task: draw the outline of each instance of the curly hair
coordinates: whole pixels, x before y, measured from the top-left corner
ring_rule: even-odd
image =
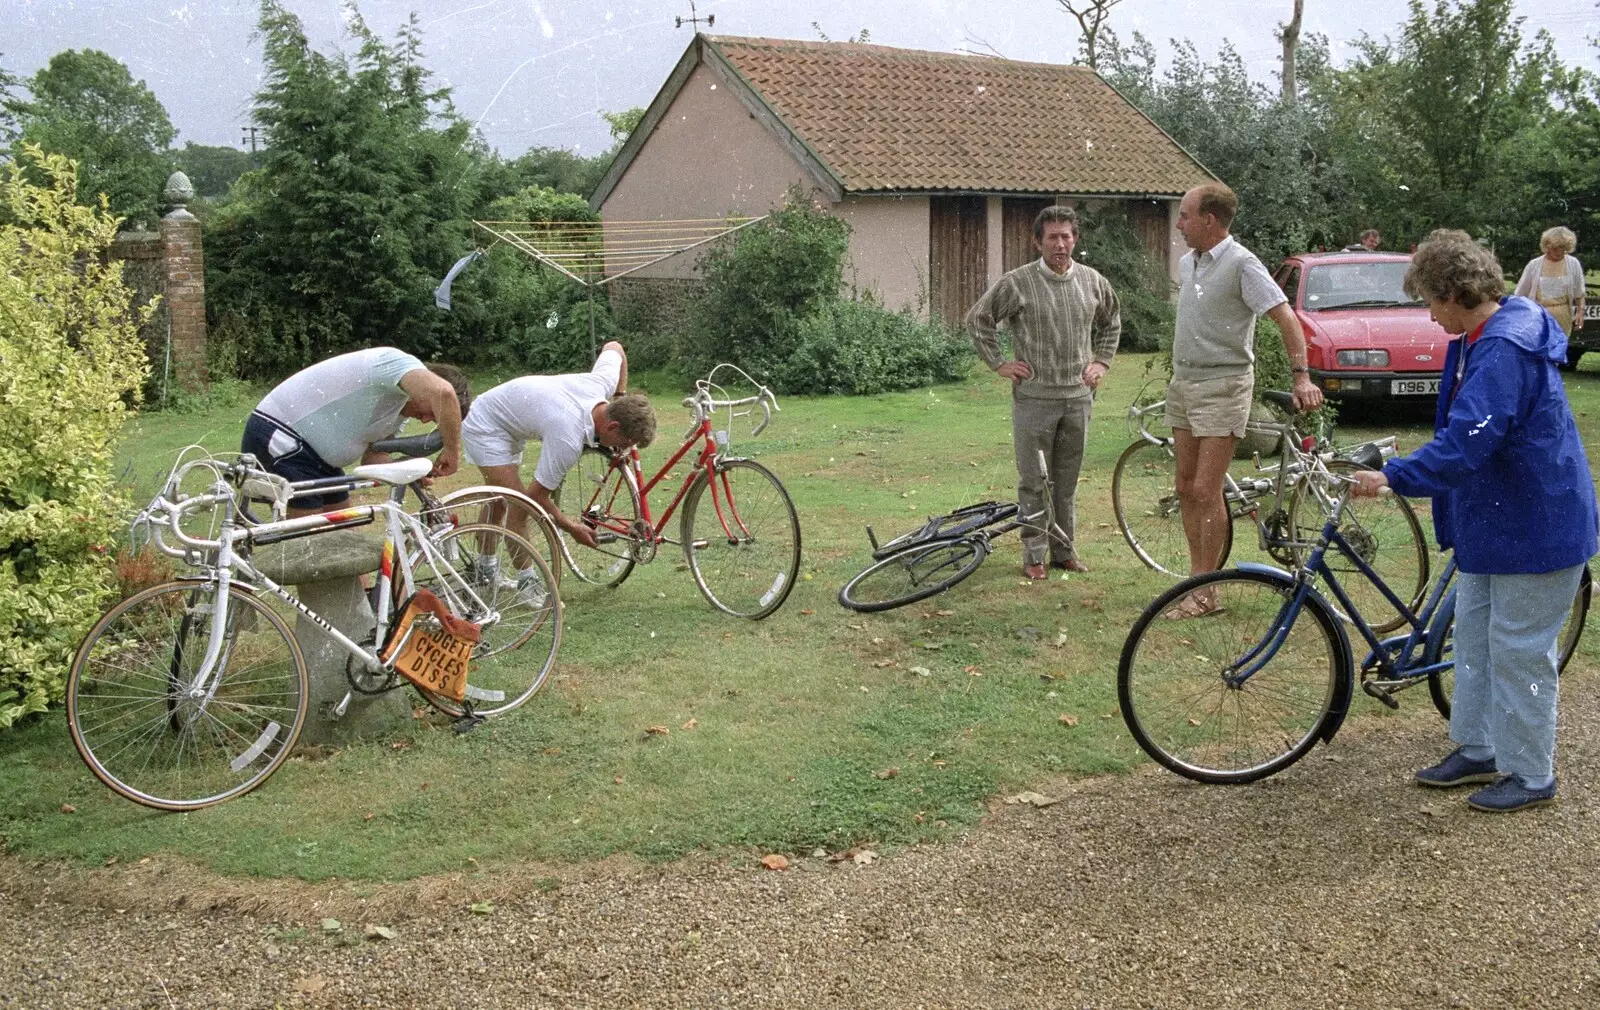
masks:
[[[1464,231],[1438,228],[1416,250],[1404,279],[1404,291],[1412,297],[1425,301],[1453,299],[1462,309],[1474,309],[1484,301],[1497,300],[1505,293],[1504,273],[1496,257]]]
[[[633,393],[618,396],[609,401],[606,409],[608,419],[618,422],[621,427],[621,432],[627,440],[642,449],[651,445],[656,431],[656,416],[648,398],[641,394]]]
[[[1540,241],[1541,250],[1547,252],[1553,248],[1558,248],[1565,254],[1571,255],[1576,249],[1576,236],[1572,230],[1563,226],[1555,226],[1548,229],[1541,234]]]

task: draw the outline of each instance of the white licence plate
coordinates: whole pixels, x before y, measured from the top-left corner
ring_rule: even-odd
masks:
[[[1437,394],[1439,390],[1440,380],[1436,379],[1392,379],[1391,388],[1392,395],[1420,395]]]

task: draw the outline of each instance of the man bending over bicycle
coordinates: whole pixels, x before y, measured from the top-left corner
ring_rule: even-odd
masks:
[[[607,342],[590,372],[548,376],[534,375],[512,379],[481,394],[462,431],[467,458],[479,468],[486,483],[517,490],[537,502],[560,528],[586,547],[597,546],[593,529],[562,514],[554,498],[565,476],[588,445],[616,449],[648,446],[655,434],[656,420],[652,406],[644,395],[627,393],[627,360],[621,343]],[[523,486],[520,476],[523,449],[528,440],[540,440],[541,450],[533,480]],[[518,513],[509,524],[518,534],[527,517]]]
[[[247,419],[240,451],[255,455],[266,470],[292,481],[341,476],[346,465],[387,461],[388,455],[369,451],[371,443],[394,436],[406,417],[437,425],[444,441],[431,476],[448,477],[460,467],[462,419],[472,400],[466,375],[453,365],[421,362],[417,357],[391,347],[377,347],[336,356],[304,368],[273,388]],[[337,490],[323,494],[297,497],[287,513],[291,517],[314,514],[346,503],[349,491]]]

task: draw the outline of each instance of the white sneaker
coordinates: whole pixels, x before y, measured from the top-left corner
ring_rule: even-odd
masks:
[[[545,606],[549,596],[544,579],[537,571],[531,571],[520,574],[517,583],[517,597],[520,602],[534,609],[541,609]]]

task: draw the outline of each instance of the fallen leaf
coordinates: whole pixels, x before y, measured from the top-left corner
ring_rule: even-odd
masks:
[[[932,763],[935,768],[942,769],[948,765],[948,761],[941,759],[935,760]]]
[[[786,871],[789,867],[789,863],[786,857],[780,854],[775,853],[764,856],[761,861],[762,864],[766,869],[774,871]]]
[[[646,735],[669,735],[670,731],[667,726],[659,725],[652,725],[647,727],[646,731]]]
[[[371,812],[364,813],[363,819],[365,822],[369,822],[373,820],[375,816],[375,814]]]
[[[1191,717],[1186,720],[1191,727],[1199,727],[1201,724],[1199,720],[1195,718]]]
[[[492,915],[495,909],[493,902],[476,902],[469,905],[469,910],[472,914],[481,915]]]
[[[865,625],[863,624],[847,623],[847,627],[853,630],[865,630]]]
[[[941,642],[932,642],[928,643],[923,643],[921,647],[925,650],[932,651],[936,651],[941,650],[945,647],[945,643]]]
[[[813,858],[826,858],[828,855],[827,849],[820,847],[814,849],[812,853]]]
[[[879,857],[873,850],[860,850],[855,852],[851,858],[855,864],[865,866],[870,865]]]
[[[874,778],[881,780],[891,779],[897,777],[900,770],[896,767],[891,767],[886,769],[881,770],[874,773]]]
[[[76,812],[76,807],[70,804],[63,803],[60,808],[60,812],[64,814],[72,814]]]
[[[955,615],[955,611],[947,609],[943,609],[934,611],[935,616],[946,617]]]
[[[562,751],[560,747],[546,747],[542,753],[549,756],[553,756],[561,754]]]
[[[118,861],[118,856],[113,855],[106,858],[103,865],[108,866],[115,865]]]
[[[403,738],[395,740],[391,744],[391,749],[398,751],[409,749],[412,745],[413,741],[407,738]]]
[[[870,640],[870,644],[875,645],[880,645],[884,643],[884,639],[880,637],[874,637]]]
[[[367,925],[363,931],[363,937],[370,940],[375,939],[387,940],[391,941],[397,939],[397,933],[392,929],[388,927],[379,925]]]
[[[1054,642],[1054,647],[1059,648],[1064,646],[1070,638],[1066,633],[1058,633]]]
[[[338,933],[342,931],[342,924],[338,919],[332,918],[325,918],[321,920],[321,928],[326,933]]]
[[[1059,717],[1059,722],[1063,725],[1070,728],[1079,726],[1079,720],[1078,716],[1066,713],[1062,713]]]
[[[145,865],[151,862],[151,857],[144,857],[139,860],[139,865]]]
[[[801,615],[812,615],[815,613],[814,609],[807,608],[800,611]]]
[[[931,670],[925,667],[919,666],[914,666],[909,668],[909,672],[921,676],[926,677],[931,676]]]
[[[326,978],[320,974],[299,978],[294,984],[294,989],[300,994],[312,994],[320,992],[325,989],[328,983]]]
[[[1441,816],[1443,812],[1439,807],[1432,805],[1423,805],[1419,811],[1424,815],[1430,817],[1437,817]]]
[[[963,672],[973,676],[982,676],[980,668],[975,665],[968,665],[963,667]]]
[[[1059,803],[1061,799],[1048,797],[1034,791],[1026,791],[1007,798],[1003,801],[1008,804],[1021,804],[1030,805],[1036,808],[1045,808]]]
[[[890,659],[885,659],[876,661],[871,665],[876,668],[886,668],[895,665],[895,661]]]
[[[619,785],[623,784],[623,777],[619,775],[614,777],[614,784]]]
[[[698,724],[696,718],[691,717],[688,721],[681,725],[681,729],[688,731],[696,730]]]

